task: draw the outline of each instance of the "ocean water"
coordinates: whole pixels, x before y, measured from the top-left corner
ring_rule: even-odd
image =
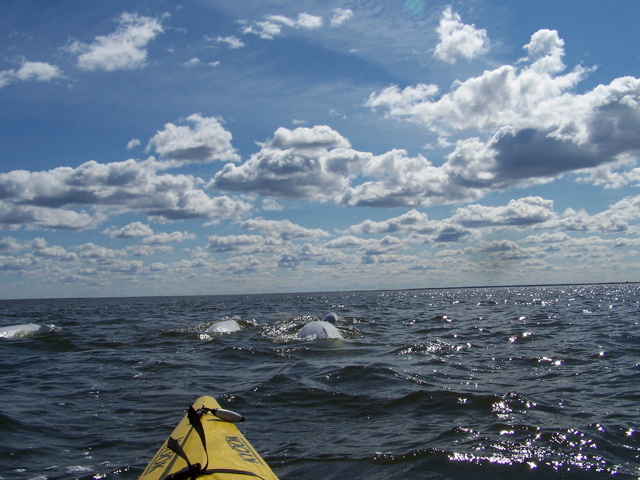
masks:
[[[0,338],[0,479],[135,479],[196,397],[209,394],[248,419],[239,428],[281,479],[562,479],[640,478],[640,284],[585,285],[220,296],[0,301],[0,326],[33,323],[43,328],[23,337]],[[341,317],[337,325],[345,339],[301,341],[294,335],[304,323],[332,311]],[[243,329],[232,334],[210,335],[205,331],[213,322],[239,315]]]

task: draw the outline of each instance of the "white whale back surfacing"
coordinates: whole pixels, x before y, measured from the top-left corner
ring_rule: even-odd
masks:
[[[0,338],[19,338],[33,334],[43,328],[39,325],[30,323],[28,324],[22,324],[3,327],[0,327]]]
[[[226,320],[218,322],[209,327],[206,331],[208,333],[231,333],[236,331],[241,330],[241,326],[239,324],[236,320],[230,319],[232,320]]]
[[[326,315],[322,321],[312,321],[305,325],[300,331],[297,336],[301,339],[315,339],[332,338],[336,339],[343,338],[341,334],[334,324],[339,317],[334,313],[331,313]]]

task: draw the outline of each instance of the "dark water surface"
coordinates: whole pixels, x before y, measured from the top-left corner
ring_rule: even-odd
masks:
[[[23,338],[0,338],[0,479],[135,479],[183,415],[186,407],[201,395],[213,395],[225,406],[247,417],[240,429],[281,479],[454,479],[639,478],[640,472],[640,285],[604,285],[193,297],[12,301],[0,301],[0,327],[34,322],[46,328]],[[297,341],[294,333],[312,317],[320,317],[336,311],[344,340]],[[233,334],[210,336],[204,332],[213,322],[239,314],[246,328]]]

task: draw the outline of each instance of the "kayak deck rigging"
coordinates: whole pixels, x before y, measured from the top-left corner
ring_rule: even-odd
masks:
[[[245,421],[242,415],[222,408],[212,397],[205,396],[199,398],[189,409],[185,416],[149,463],[139,480],[180,480],[213,479],[226,480],[253,477],[265,480],[278,480],[270,468],[253,448],[233,423]]]

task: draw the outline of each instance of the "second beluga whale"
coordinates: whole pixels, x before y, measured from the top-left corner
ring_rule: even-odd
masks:
[[[242,329],[242,327],[239,322],[241,321],[241,317],[236,315],[230,319],[226,317],[222,320],[213,324],[208,329],[207,327],[206,333],[230,333],[238,331]]]
[[[297,337],[301,339],[316,339],[331,338],[338,339],[343,338],[341,332],[335,327],[335,323],[339,317],[334,313],[329,313],[324,317],[322,321],[312,321],[305,325],[298,333]]]

